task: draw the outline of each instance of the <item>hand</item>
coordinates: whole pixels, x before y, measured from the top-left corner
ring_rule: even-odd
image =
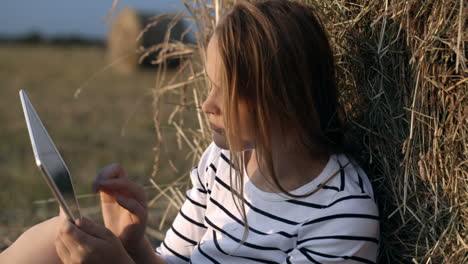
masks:
[[[113,164],[101,170],[93,184],[93,192],[100,192],[101,203],[104,222],[106,227],[112,231],[120,240],[127,251],[132,254],[138,250],[142,243],[147,222],[147,211],[145,191],[142,187],[130,181],[124,169],[119,164]]]
[[[119,239],[115,237],[111,231],[85,218],[80,219],[75,221],[75,224],[68,220],[65,216],[61,215],[57,235],[55,241],[55,246],[57,254],[64,264],[68,264],[81,263],[85,264],[90,263],[98,263],[127,264],[134,263],[123,247]]]

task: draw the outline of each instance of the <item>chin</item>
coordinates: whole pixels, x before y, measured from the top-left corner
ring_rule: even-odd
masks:
[[[213,138],[213,140],[216,145],[217,146],[222,149],[229,150],[229,149],[226,138],[222,135],[217,134],[219,133],[214,133]]]
[[[226,137],[217,133],[214,133],[213,138],[214,143],[221,149],[230,150]],[[252,142],[244,142],[243,144],[243,148],[239,151],[246,151],[251,150],[254,148]]]

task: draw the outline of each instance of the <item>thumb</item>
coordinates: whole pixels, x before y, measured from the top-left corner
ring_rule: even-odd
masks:
[[[80,229],[90,235],[103,240],[110,240],[114,238],[115,237],[112,232],[103,226],[98,224],[87,218],[83,217],[81,217],[75,221],[75,223],[78,227]]]
[[[68,218],[68,217],[63,208],[61,207],[63,206],[59,206],[59,217],[64,218]]]

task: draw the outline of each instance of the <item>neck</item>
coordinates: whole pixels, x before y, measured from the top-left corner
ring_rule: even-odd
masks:
[[[280,185],[287,191],[292,191],[306,184],[311,181],[319,175],[325,166],[329,158],[329,154],[325,147],[317,144],[312,154],[309,150],[302,146],[291,144],[279,144],[277,141],[272,143],[272,156],[274,173],[276,176]],[[273,179],[261,158],[257,154],[256,149],[246,152],[246,164],[247,172],[251,181],[261,190],[269,192],[282,192],[280,188],[275,184]]]

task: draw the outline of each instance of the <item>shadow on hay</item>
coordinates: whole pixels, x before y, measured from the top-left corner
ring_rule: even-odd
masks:
[[[445,5],[438,3],[405,3],[396,1],[386,10],[377,3],[363,3],[358,7],[348,6],[343,15],[330,23],[331,41],[337,52],[338,79],[343,90],[341,101],[345,113],[348,141],[353,143],[354,153],[371,178],[379,205],[381,218],[382,244],[379,263],[462,263],[465,258],[461,235],[463,231],[463,205],[456,206],[455,201],[463,202],[463,186],[457,191],[457,182],[467,173],[463,171],[463,145],[466,140],[463,131],[463,101],[467,102],[462,87],[465,79],[463,55],[461,62],[457,58],[457,51],[449,40],[457,38],[457,26],[462,15],[455,1]],[[321,6],[324,13],[337,11],[327,6]]]
[[[341,72],[340,87],[344,88],[341,100],[345,111],[345,119],[348,142],[353,142],[351,146],[352,154],[359,162],[367,172],[373,184],[376,199],[379,205],[381,221],[381,258],[379,263],[396,263],[394,259],[389,258],[400,254],[401,244],[393,244],[395,232],[402,228],[402,224],[399,218],[390,218],[390,214],[399,206],[392,193],[397,186],[398,177],[402,174],[402,164],[404,157],[401,149],[409,134],[408,112],[404,110],[411,93],[408,87],[412,87],[412,77],[401,65],[409,65],[409,58],[405,52],[407,48],[403,40],[392,45],[392,50],[383,55],[377,48],[378,37],[369,38],[368,32],[361,30],[353,30],[349,35],[349,42],[353,44],[348,47],[347,55],[341,59],[348,62],[347,72]],[[411,239],[411,237],[399,237],[403,240]],[[396,176],[392,180],[391,175]]]

